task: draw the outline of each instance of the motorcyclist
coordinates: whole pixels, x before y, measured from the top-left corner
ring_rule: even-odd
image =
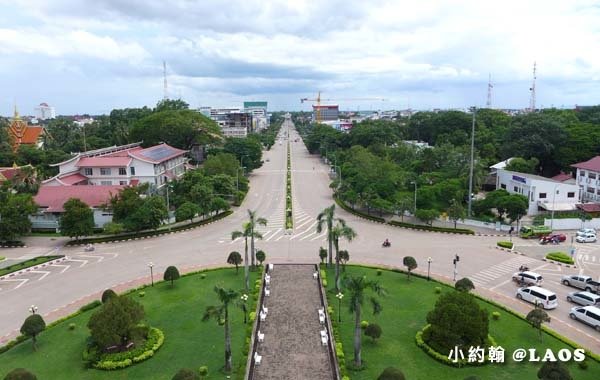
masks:
[[[383,241],[383,246],[386,247],[392,246],[391,245],[391,244],[387,238],[386,238],[384,242]]]

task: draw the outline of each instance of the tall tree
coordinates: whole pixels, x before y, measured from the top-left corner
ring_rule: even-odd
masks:
[[[414,257],[410,256],[405,256],[403,259],[403,265],[407,267],[407,278],[410,282],[410,277],[412,270],[416,269],[417,267],[417,263]]]
[[[255,248],[254,244],[255,232],[255,228],[260,225],[265,226],[267,225],[267,220],[263,217],[256,217],[256,211],[252,211],[248,209],[247,211],[249,218],[248,224],[249,222],[251,229],[251,264],[253,268],[256,265],[255,260]]]
[[[321,233],[325,226],[327,230],[328,250],[328,264],[330,267],[333,263],[333,239],[332,232],[334,223],[337,219],[335,216],[335,203],[329,207],[325,208],[322,212],[318,214],[317,219],[317,224],[316,229],[317,233]]]
[[[93,211],[88,205],[79,199],[75,198],[70,198],[63,206],[65,211],[60,218],[60,225],[61,233],[72,238],[73,236],[77,241],[80,236],[88,236],[92,234],[95,225]]]
[[[465,209],[461,202],[456,200],[457,199],[452,199],[450,203],[450,207],[447,210],[448,217],[453,221],[455,230],[457,227],[457,221],[460,220],[464,221],[466,214]]]
[[[29,216],[37,212],[37,207],[34,202],[31,194],[13,194],[12,190],[5,186],[0,186],[0,241],[12,241],[24,234],[29,232],[31,225]]]
[[[336,290],[340,290],[341,286],[340,281],[340,267],[339,240],[343,238],[350,242],[357,236],[356,232],[350,227],[346,223],[343,219],[338,219],[336,224],[333,228],[331,233],[335,250],[335,256],[336,260],[335,273],[336,278],[335,279]]]
[[[175,266],[170,266],[165,270],[163,279],[166,281],[170,281],[172,286],[174,285],[174,281],[180,278],[180,274],[178,270]]]
[[[87,325],[95,342],[103,349],[115,345],[124,345],[131,336],[132,331],[137,324],[144,318],[144,309],[142,305],[130,297],[122,296],[110,297],[107,302],[102,305],[99,310],[93,313],[89,320]]]
[[[245,243],[244,270],[245,268],[245,289],[247,293],[249,290],[249,269],[248,246],[248,238],[254,237],[262,239],[262,235],[257,232],[253,232],[252,228],[249,222],[243,223],[243,231],[236,231],[232,232],[232,241],[243,236]]]
[[[381,296],[385,294],[384,289],[380,286],[378,282],[367,280],[365,276],[352,277],[354,276],[346,278],[344,286],[348,293],[349,297],[349,311],[355,315],[354,348],[354,365],[358,368],[362,367],[361,348],[362,348],[361,341],[361,309],[365,300],[365,291],[368,290],[372,291],[376,295]],[[379,314],[382,309],[381,305],[375,296],[371,296],[370,299],[373,309],[373,314]]]
[[[225,372],[229,373],[232,369],[231,337],[230,331],[229,312],[229,306],[238,298],[238,293],[231,289],[227,289],[217,286],[215,286],[214,290],[218,297],[220,304],[216,306],[207,306],[202,320],[206,321],[212,318],[216,320],[220,325],[223,324],[225,332]]]

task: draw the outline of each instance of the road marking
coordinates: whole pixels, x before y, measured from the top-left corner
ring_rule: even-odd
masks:
[[[282,230],[282,228],[278,228],[270,237],[265,240],[265,241],[269,241],[277,234]]]
[[[17,289],[23,285],[30,280],[28,279],[5,279],[1,281],[10,282],[21,282],[13,289]]]
[[[82,260],[70,258],[69,257],[68,261],[79,262],[83,263],[78,267],[82,267],[85,266],[88,262],[88,260]]]
[[[512,281],[513,281],[512,278],[510,279],[505,281],[491,288],[488,289],[491,291],[492,291],[499,287],[504,285]]]
[[[63,273],[70,268],[70,265],[62,265],[56,264],[52,264],[49,266],[58,267],[62,267],[64,268],[60,273],[62,274]]]
[[[311,220],[310,216],[305,222],[295,227],[298,229],[302,228],[305,225],[311,221]],[[312,227],[318,223],[319,222],[315,220],[314,222],[308,229],[312,228]]]
[[[318,232],[314,231],[312,233],[301,238],[300,241],[302,241],[316,234]]]
[[[38,280],[38,281],[41,280],[51,273],[50,271],[38,271],[32,270],[27,273],[43,274],[42,275]]]
[[[236,243],[240,238],[241,240],[241,237],[237,237],[239,238],[236,238],[230,242],[230,245]]]
[[[97,263],[101,262],[101,260],[102,262],[104,258],[103,256],[99,256],[83,255],[79,255],[76,257],[82,257],[89,258],[98,259]]]

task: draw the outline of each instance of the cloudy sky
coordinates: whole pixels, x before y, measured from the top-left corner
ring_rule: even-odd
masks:
[[[355,0],[92,0],[0,0],[0,115],[10,115],[15,101],[23,114],[33,114],[33,107],[43,101],[55,106],[58,114],[107,113],[114,108],[152,106],[163,97],[163,60],[167,62],[168,94],[170,98],[182,98],[193,106],[240,106],[244,100],[268,100],[270,110],[309,110],[310,104],[300,104],[299,98],[315,97],[318,91],[344,109],[422,109],[485,106],[489,74],[493,77],[492,107],[521,108],[528,107],[534,60],[537,64],[537,105],[547,107],[600,104],[600,2],[583,0],[504,1],[436,0],[403,1]]]

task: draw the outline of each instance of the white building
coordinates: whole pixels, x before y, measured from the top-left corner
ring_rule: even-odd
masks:
[[[136,185],[140,183],[149,183],[157,188],[161,188],[170,180],[184,175],[186,159],[184,156],[187,151],[174,148],[166,144],[162,144],[143,149],[138,142],[130,145],[109,147],[78,154],[66,161],[53,165],[59,167],[59,174],[54,177],[43,182],[43,186],[62,186],[85,185],[110,186],[121,185]]]
[[[514,172],[501,169],[497,169],[496,189],[506,189],[509,193],[525,195],[529,201],[528,215],[533,215],[537,214],[541,211],[561,211],[576,210],[576,206],[579,202],[579,186],[572,184],[565,183],[541,176],[531,174]]]
[[[270,123],[269,116],[267,112],[267,108],[268,104],[266,101],[252,101],[248,102],[244,102],[244,112],[248,113],[252,115],[252,132],[258,132],[264,129],[268,128]]]
[[[577,169],[576,182],[579,187],[582,202],[600,202],[600,156],[596,156],[590,160],[571,165],[573,167]]]
[[[34,108],[36,117],[41,120],[53,119],[56,117],[55,108],[50,106],[46,103],[40,103],[40,105]]]

